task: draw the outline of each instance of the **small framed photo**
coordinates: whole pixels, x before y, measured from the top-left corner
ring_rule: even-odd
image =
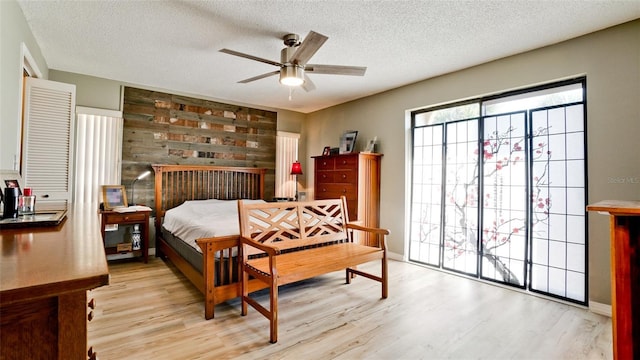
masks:
[[[352,153],[354,150],[358,131],[347,131],[342,135],[340,143],[340,154],[345,154]]]
[[[22,192],[19,183],[18,179],[5,179],[5,184],[6,188],[17,188],[18,190],[18,194],[22,196]]]
[[[122,185],[103,185],[102,189],[104,208],[106,210],[111,210],[117,208],[124,207],[128,206],[126,195],[125,187]]]
[[[323,150],[323,151],[322,155],[325,156],[331,155],[331,147],[329,146],[325,146]]]
[[[4,190],[6,187],[13,188],[18,188],[19,195],[22,195],[21,187],[23,183],[22,178],[18,171],[10,170],[0,170],[0,200],[4,201]]]

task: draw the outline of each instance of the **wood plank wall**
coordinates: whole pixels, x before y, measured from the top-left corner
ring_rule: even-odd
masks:
[[[127,196],[131,197],[131,182],[140,174],[147,170],[151,170],[151,164],[188,164],[255,167],[263,167],[267,169],[265,181],[265,199],[273,198],[275,190],[275,150],[277,127],[277,113],[205,100],[134,88],[126,87],[124,95],[124,119],[122,165],[122,183],[127,189]],[[154,207],[153,183],[154,184],[153,172],[150,176],[135,183],[135,202]]]

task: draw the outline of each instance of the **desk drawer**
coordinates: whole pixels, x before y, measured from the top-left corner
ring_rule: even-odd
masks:
[[[119,213],[117,214],[108,214],[105,220],[107,224],[108,223],[119,223],[128,222],[145,221],[146,213]]]

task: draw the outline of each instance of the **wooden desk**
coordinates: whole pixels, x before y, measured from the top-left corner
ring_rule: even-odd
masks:
[[[0,359],[80,359],[95,358],[95,352],[87,347],[87,318],[94,316],[87,308],[87,290],[109,284],[108,268],[99,229],[99,219],[94,207],[85,211],[78,208],[70,210],[65,221],[54,227],[36,227],[0,230],[0,334]]]
[[[613,341],[613,349],[614,359],[635,359],[640,358],[640,201],[626,201],[606,200],[587,206],[587,210],[592,211],[605,212],[610,215],[611,269]]]

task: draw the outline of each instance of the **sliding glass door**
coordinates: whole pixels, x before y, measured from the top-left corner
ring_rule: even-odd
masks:
[[[479,100],[476,105],[466,104],[415,113],[413,119],[413,164],[409,260],[581,303],[587,300],[586,249],[586,174],[584,82],[572,83],[485,101]],[[483,116],[473,112],[482,108]]]

